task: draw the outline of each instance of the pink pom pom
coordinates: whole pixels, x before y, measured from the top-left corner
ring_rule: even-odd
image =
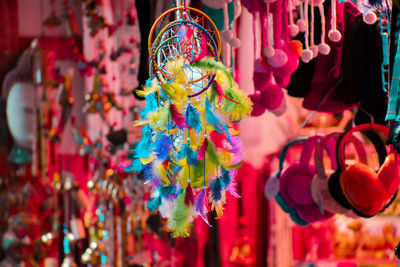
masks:
[[[268,58],[268,62],[272,68],[277,68],[281,67],[287,63],[288,59],[287,55],[283,50],[279,49],[275,49],[275,52],[273,56]]]
[[[377,21],[377,17],[375,13],[371,11],[368,12],[368,13],[363,16],[363,21],[367,24],[371,25],[375,23]]]
[[[254,63],[254,70],[255,72],[264,73],[268,73],[270,69],[264,64],[262,59],[256,59]]]
[[[233,37],[229,42],[232,47],[236,48],[240,47],[241,43],[240,39],[236,38],[238,37]]]
[[[261,94],[261,102],[264,107],[269,110],[273,110],[278,108],[280,105],[284,97],[284,95],[283,91],[279,86],[275,84],[270,84]]]
[[[290,35],[292,37],[296,36],[299,32],[299,26],[295,24],[292,24],[288,26]]]
[[[261,115],[265,112],[266,108],[261,104],[261,94],[254,94],[249,96],[251,101],[252,101],[254,105],[253,104],[253,109],[251,115],[251,116],[256,117]]]
[[[306,63],[307,63],[313,58],[313,54],[312,50],[308,49],[304,49],[306,50],[303,50],[303,52],[301,56],[302,61]]]
[[[229,42],[233,37],[233,32],[230,30],[223,30],[222,32],[221,30],[221,35],[225,42]]]
[[[274,56],[275,52],[274,48],[271,46],[266,46],[268,47],[264,47],[263,52],[266,57],[269,58]]]
[[[317,45],[313,45],[311,46],[310,47],[311,52],[312,50],[313,56],[312,55],[313,58],[317,57],[318,53],[318,46]]]
[[[298,22],[296,23],[298,27],[300,32],[304,32],[306,29],[306,22],[304,20],[300,19],[296,21]]]
[[[336,30],[330,30],[328,34],[329,39],[334,42],[338,42],[341,38],[342,37],[340,32],[339,31],[335,29]]]
[[[287,108],[286,101],[285,97],[284,97],[279,106],[279,107],[273,110],[271,110],[272,113],[277,116],[280,116],[284,114]]]
[[[322,43],[318,45],[318,49],[319,53],[321,53],[323,55],[328,55],[330,53],[330,49],[331,50],[329,45],[325,43]]]

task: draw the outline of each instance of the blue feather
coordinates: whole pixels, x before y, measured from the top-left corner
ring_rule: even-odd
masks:
[[[222,189],[222,183],[220,178],[217,178],[213,180],[210,186],[211,194],[211,198],[214,200],[212,201],[217,201],[221,199],[222,197],[221,191]]]
[[[159,187],[159,192],[160,196],[164,198],[169,198],[167,197],[171,194],[175,194],[175,190],[176,191],[173,185],[169,185],[167,186],[163,186]]]
[[[214,127],[217,132],[222,133],[222,130],[223,126],[219,119],[213,114],[211,104],[208,99],[209,98],[206,98],[205,103],[206,110],[205,111],[205,117],[208,122]]]
[[[153,172],[153,165],[151,162],[144,167],[144,170],[143,175],[147,182],[148,182],[154,187],[158,187],[160,184],[161,177],[157,175]]]
[[[230,172],[229,171],[224,169],[225,168],[221,168],[222,172],[222,176],[220,178],[223,185],[224,190],[229,184],[231,180]]]
[[[152,150],[154,143],[153,145],[152,136],[152,129],[148,126],[150,125],[145,125],[142,129],[142,137],[141,139],[136,146],[134,150],[134,158],[148,158],[148,157]]]
[[[145,97],[146,99],[146,104],[144,108],[140,113],[141,118],[145,118],[147,114],[147,113],[155,111],[159,108],[158,107],[157,99],[154,93],[150,94]]]
[[[162,201],[161,196],[159,196],[155,198],[149,201],[148,200],[147,207],[150,211],[154,211],[160,207],[162,203]]]
[[[129,166],[122,166],[125,172],[128,172],[133,171],[139,173],[143,168],[143,166],[141,162],[140,163],[140,159],[136,158],[134,159],[133,160]]]
[[[197,152],[196,152],[190,147],[189,143],[186,143],[177,154],[177,159],[181,159],[186,157],[187,163],[190,165],[197,165],[199,161],[197,159]]]
[[[170,137],[169,135],[161,134],[159,134],[159,136],[155,143],[155,146],[154,151],[156,154],[159,160],[160,160],[164,161],[168,156],[172,148],[173,142]]]
[[[188,104],[186,111],[186,125],[191,128],[193,128],[196,132],[200,132],[202,129],[200,118],[200,116],[198,112],[192,105]]]

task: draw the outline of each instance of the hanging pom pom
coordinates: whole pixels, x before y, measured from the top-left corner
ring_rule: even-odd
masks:
[[[303,52],[301,56],[302,61],[306,63],[308,63],[313,57],[313,53],[311,49],[307,49],[303,50]]]
[[[194,196],[192,188],[190,184],[191,183],[189,183],[186,188],[185,203],[187,205],[193,205],[195,203],[194,200]]]
[[[321,53],[323,55],[328,55],[330,53],[330,49],[331,50],[329,45],[325,43],[322,43],[318,45],[318,49],[319,53]]]
[[[205,190],[202,190],[196,198],[195,201],[195,208],[198,213],[201,217],[206,223],[207,224],[211,227],[211,226],[206,216],[205,211],[206,192]]]
[[[164,161],[168,156],[171,151],[173,143],[169,135],[161,134],[157,140],[156,139],[154,151],[158,158],[160,160]]]
[[[213,114],[211,104],[207,97],[206,99],[205,102],[205,117],[208,123],[209,123],[213,126],[215,130],[221,133],[223,128],[222,124],[218,118]]]
[[[339,31],[335,29],[336,30],[330,30],[328,34],[329,39],[334,42],[338,42],[341,38],[342,37],[340,32]]]
[[[298,19],[296,23],[300,32],[304,32],[306,29],[306,22],[302,19]]]
[[[273,57],[275,53],[275,49],[271,46],[266,46],[265,48],[264,46],[263,52],[266,57],[269,58]]]
[[[171,117],[172,121],[174,121],[178,127],[182,127],[180,128],[186,127],[185,123],[185,119],[183,115],[177,108],[174,104],[172,104],[170,105],[171,113]]]
[[[368,13],[366,13],[363,17],[363,21],[367,24],[371,25],[375,23],[377,20],[377,15],[372,11],[368,11]]]
[[[272,57],[268,58],[268,63],[274,68],[279,68],[283,66],[287,63],[288,59],[287,54],[281,49],[275,49],[274,54]]]
[[[207,138],[205,138],[201,146],[200,147],[199,152],[198,150],[198,155],[197,159],[199,160],[203,160],[204,159],[207,148],[208,143]]]
[[[293,37],[295,37],[299,32],[300,27],[298,25],[294,24],[290,24],[288,27],[290,36]]]
[[[200,132],[202,130],[200,116],[198,112],[192,105],[188,104],[186,111],[186,125],[191,128],[193,128],[196,132]]]
[[[185,204],[185,201],[186,193],[184,190],[184,192],[178,195],[178,196],[173,203],[173,205],[172,216],[168,219],[167,223],[168,227],[172,232],[174,238],[179,237],[187,237],[189,236],[190,226],[190,217],[191,207]]]

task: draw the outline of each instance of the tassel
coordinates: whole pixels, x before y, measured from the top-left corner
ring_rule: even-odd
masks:
[[[222,133],[220,133],[216,131],[212,131],[210,134],[210,138],[214,145],[218,148],[226,149],[225,148],[223,144],[226,139],[226,136]]]
[[[168,227],[172,232],[172,234],[174,238],[179,237],[187,237],[189,236],[190,226],[190,219],[191,207],[185,204],[186,191],[182,193],[176,198],[173,204],[172,216],[169,218],[167,223]]]
[[[189,204],[193,205],[194,203],[194,196],[192,188],[190,184],[191,183],[189,183],[186,188],[185,203],[187,205],[191,205]]]
[[[200,132],[202,130],[200,116],[198,113],[198,112],[192,105],[188,104],[186,111],[186,125],[191,128],[193,128],[196,132]]]
[[[178,127],[186,127],[185,123],[185,119],[183,115],[177,108],[174,104],[172,104],[170,105],[171,111],[171,117],[172,121],[174,121]]]
[[[206,98],[205,103],[206,110],[205,111],[205,116],[207,121],[213,126],[215,130],[221,133],[222,133],[222,128],[223,128],[222,124],[217,117],[213,114],[211,104],[208,99],[209,98]]]
[[[198,160],[202,160],[204,159],[207,148],[208,143],[207,138],[205,138],[198,152],[198,156],[197,158]]]
[[[169,136],[162,133],[156,141],[154,151],[158,158],[160,160],[164,161],[168,156],[172,148],[173,142]]]
[[[216,202],[219,201],[222,197],[222,192],[221,194],[222,188],[222,183],[220,178],[217,178],[213,180],[210,186],[211,194],[211,199]]]
[[[195,203],[195,208],[198,213],[201,217],[206,223],[208,225],[211,227],[211,225],[208,220],[206,216],[205,211],[206,191],[203,189],[196,198]]]
[[[155,198],[149,201],[148,200],[147,207],[151,212],[152,212],[159,208],[161,206],[162,202],[162,200],[160,196],[159,196]]]

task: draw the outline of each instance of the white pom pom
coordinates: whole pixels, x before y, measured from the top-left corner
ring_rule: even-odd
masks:
[[[306,50],[303,50],[301,57],[302,61],[306,63],[307,63],[312,59],[313,55],[313,54],[312,50],[308,49],[304,49]]]
[[[313,54],[313,58],[317,57],[318,53],[318,46],[316,45],[312,45],[311,47],[310,45],[310,50],[311,50]]]
[[[298,27],[300,32],[304,32],[306,29],[306,24],[304,20],[300,19],[296,21],[298,22],[296,23]]]
[[[240,47],[241,43],[240,39],[236,38],[238,37],[233,37],[229,42],[232,47],[236,48]]]
[[[233,37],[233,32],[230,30],[223,30],[222,32],[221,30],[221,35],[225,42],[229,42]]]
[[[287,63],[288,59],[287,55],[283,50],[279,49],[275,49],[275,52],[273,57],[269,57],[268,59],[268,63],[269,63],[271,67],[275,68],[279,68],[283,66]]]
[[[274,56],[275,52],[274,48],[271,46],[266,46],[268,47],[264,47],[263,52],[266,57],[269,58]]]
[[[295,24],[291,24],[288,26],[290,35],[292,37],[296,36],[299,32],[299,26]]]
[[[322,43],[318,45],[318,49],[319,53],[321,53],[323,55],[328,55],[330,53],[330,49],[331,50],[329,45],[325,43]]]
[[[328,34],[329,39],[334,42],[338,42],[341,38],[342,37],[340,32],[337,30],[330,30]]]
[[[371,25],[375,23],[377,20],[377,16],[374,12],[370,11],[368,13],[363,16],[363,21],[367,24]]]

